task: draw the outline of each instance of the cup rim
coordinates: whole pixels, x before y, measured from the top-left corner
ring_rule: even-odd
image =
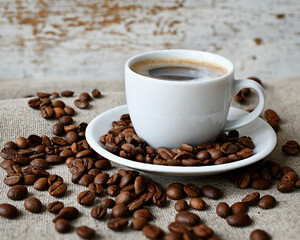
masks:
[[[203,51],[198,50],[182,49],[166,49],[162,50],[154,50],[141,53],[134,56],[133,56],[126,61],[125,66],[125,76],[127,72],[127,71],[139,78],[150,81],[154,81],[157,83],[176,85],[187,85],[200,84],[204,84],[210,82],[215,82],[223,79],[228,77],[233,74],[234,70],[234,66],[232,62],[228,59],[220,55],[214,53]],[[169,54],[173,52],[185,52],[198,53],[208,55],[212,57],[216,57],[226,62],[226,63],[229,67],[223,65],[218,63],[220,65],[221,65],[227,69],[228,71],[227,73],[218,77],[211,79],[204,79],[200,81],[189,80],[187,81],[172,81],[163,79],[159,79],[159,81],[157,81],[158,79],[142,75],[133,71],[130,67],[130,66],[135,59],[145,56],[158,53],[162,53]],[[126,82],[126,77],[125,80]]]

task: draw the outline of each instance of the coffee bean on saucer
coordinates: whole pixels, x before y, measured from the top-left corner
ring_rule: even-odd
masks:
[[[101,92],[99,90],[95,89],[92,91],[92,96],[95,98],[100,98],[101,96]]]
[[[283,145],[282,150],[286,155],[293,156],[297,156],[300,152],[300,146],[296,141],[292,140],[291,140],[289,141],[288,141]]]
[[[186,201],[184,200],[178,200],[174,205],[175,210],[178,212],[182,211],[186,211],[188,209],[188,205]]]
[[[74,102],[74,105],[79,108],[81,109],[85,109],[89,106],[89,102],[85,100],[76,99]]]
[[[64,208],[64,203],[59,201],[55,201],[50,203],[49,203],[47,207],[48,212],[56,214],[63,208]]]
[[[32,197],[28,198],[24,201],[24,206],[26,210],[31,212],[34,213],[40,213],[42,210],[43,206],[39,199]]]
[[[249,225],[251,221],[249,215],[245,213],[239,212],[237,214],[231,215],[226,218],[228,224],[235,227],[241,227]]]
[[[217,215],[223,218],[227,218],[230,214],[231,216],[231,209],[228,205],[228,204],[224,202],[221,202],[217,205],[216,210]]]
[[[16,185],[12,187],[7,193],[7,197],[11,199],[12,200],[21,200],[27,197],[28,193],[27,187],[22,185]]]
[[[253,206],[257,204],[259,200],[260,196],[259,192],[254,192],[247,195],[247,196],[242,199],[242,203],[243,202],[249,206]]]
[[[2,203],[1,205],[0,203],[0,216],[4,217],[5,218],[12,219],[17,217],[19,213],[18,209],[14,206],[10,204],[6,203]]]
[[[250,240],[270,240],[271,238],[268,233],[263,230],[259,229],[256,229],[252,231],[250,235]]]
[[[74,93],[75,92],[68,90],[63,91],[61,92],[61,96],[66,97],[72,97]]]
[[[69,231],[70,229],[70,224],[68,220],[62,219],[58,219],[55,223],[55,230],[60,233],[65,233]]]
[[[76,228],[76,232],[78,236],[84,239],[89,239],[93,238],[95,234],[95,230],[87,226],[81,226]]]
[[[259,207],[263,209],[269,209],[275,207],[275,206],[277,202],[275,198],[273,196],[269,195],[265,195],[259,200],[258,205]]]

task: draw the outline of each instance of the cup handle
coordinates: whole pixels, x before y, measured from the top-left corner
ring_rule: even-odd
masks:
[[[259,98],[259,102],[255,109],[250,113],[238,119],[234,120],[227,120],[224,127],[223,131],[228,131],[236,129],[246,125],[251,122],[253,121],[260,115],[264,108],[265,102],[265,96],[264,91],[262,86],[256,82],[252,80],[247,80],[243,79],[245,80],[236,80],[235,79],[232,93],[233,91],[233,96],[237,94],[238,92],[244,88],[251,88],[255,90],[258,94]]]

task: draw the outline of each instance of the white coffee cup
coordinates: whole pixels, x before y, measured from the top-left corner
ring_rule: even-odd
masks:
[[[221,131],[227,131],[239,128],[255,120],[263,110],[265,101],[264,92],[263,88],[257,83],[251,80],[234,80],[234,66],[229,60],[223,57],[212,53],[190,50],[159,50],[140,54],[129,59],[125,65],[125,78],[126,98],[129,112],[133,125],[138,136],[142,138],[151,146],[155,148],[163,146],[169,148],[180,147],[182,143],[194,145],[214,141]],[[130,68],[134,63],[148,59],[163,58],[169,57],[190,59],[207,62],[220,65],[226,69],[227,73],[214,79],[202,80],[180,81],[174,81],[157,79],[139,74],[135,72]],[[227,121],[227,117],[232,97],[238,93],[242,88],[250,88],[255,90],[258,94],[259,98],[259,102],[256,108],[250,113],[236,120]]]

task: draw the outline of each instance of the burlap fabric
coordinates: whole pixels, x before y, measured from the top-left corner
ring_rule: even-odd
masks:
[[[104,97],[98,100],[92,100],[90,110],[77,110],[77,114],[74,118],[77,124],[83,121],[88,122],[102,112],[125,103],[124,84],[119,82],[100,82],[90,81],[72,82],[56,81],[48,83],[35,81],[28,81],[24,84],[19,82],[1,82],[0,91],[1,96],[0,107],[0,144],[1,148],[7,140],[14,140],[19,136],[26,137],[33,134],[52,136],[52,126],[56,121],[51,121],[41,118],[39,112],[28,107],[27,103],[28,99],[22,97],[29,94],[34,94],[38,91],[59,91],[69,89],[75,91],[76,95],[84,91],[90,92],[95,86],[103,92]],[[253,222],[249,227],[235,228],[228,225],[225,220],[217,216],[215,212],[216,205],[221,201],[226,201],[229,205],[241,200],[244,196],[253,191],[252,189],[238,189],[228,182],[225,177],[221,175],[189,179],[169,178],[143,174],[161,183],[165,189],[171,182],[178,181],[184,183],[192,182],[201,187],[205,184],[211,184],[221,189],[223,196],[219,201],[204,198],[208,207],[205,211],[191,211],[197,213],[200,217],[202,222],[213,228],[218,236],[222,239],[249,239],[249,235],[252,230],[257,228],[264,229],[271,234],[274,240],[293,239],[300,239],[300,190],[287,194],[277,192],[275,183],[270,190],[260,191],[260,195],[271,194],[279,201],[275,208],[268,210],[263,210],[258,207],[251,207],[248,212]],[[88,225],[97,231],[96,239],[146,239],[141,232],[128,229],[120,233],[112,232],[106,225],[108,217],[102,221],[98,221],[90,217],[90,211],[92,207],[83,207],[76,202],[76,195],[87,188],[74,184],[70,181],[71,175],[65,164],[51,167],[49,172],[61,175],[68,184],[67,195],[60,199],[68,206],[75,206],[80,210],[81,214],[77,220],[72,221],[73,231],[67,234],[57,234],[52,223],[53,215],[44,210],[42,214],[33,214],[26,211],[23,206],[24,201],[13,201],[7,198],[6,194],[9,188],[2,181],[6,174],[4,170],[0,169],[0,203],[7,202],[13,204],[21,211],[21,215],[15,220],[0,219],[0,239],[80,239],[75,233],[74,228],[81,225]],[[274,151],[266,158],[292,167],[300,174],[300,157],[287,157],[281,151],[281,146],[288,140],[293,139],[300,142],[299,130],[300,126],[299,118],[300,114],[299,104],[300,100],[299,94],[300,86],[300,78],[292,78],[288,79],[281,79],[265,84],[267,99],[266,107],[275,109],[281,117],[280,130],[278,134],[278,142]],[[167,224],[173,220],[176,214],[173,206],[176,201],[170,201],[166,208],[150,207],[155,217],[152,223],[161,227],[168,233]],[[32,186],[28,186],[29,196],[34,196],[40,199],[44,206],[57,199],[52,197],[46,192],[35,191]],[[253,97],[247,100],[247,104],[239,107],[250,108],[256,102]],[[67,105],[73,106],[74,98],[63,98]],[[116,171],[121,167],[113,163],[114,168],[109,173]],[[98,205],[102,198],[97,198],[92,206]]]

